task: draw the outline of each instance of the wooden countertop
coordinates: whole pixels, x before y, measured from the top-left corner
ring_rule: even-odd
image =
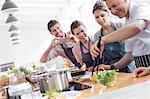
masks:
[[[105,90],[105,92],[107,92],[117,89],[128,86],[141,82],[145,81],[146,80],[150,80],[150,75],[145,76],[143,77],[135,78],[133,75],[133,73],[118,73],[117,80],[114,86],[110,87]],[[93,83],[90,81],[84,81],[79,83],[83,83],[89,85],[94,86],[93,94],[92,92],[92,88],[81,91],[82,92],[81,96],[80,96],[75,99],[86,99],[86,97],[96,95],[98,95],[100,90],[102,87],[98,86],[98,85]]]
[[[143,77],[135,78],[132,73],[118,73],[116,82],[114,86],[108,88],[103,92],[109,92],[113,90],[128,86],[141,82],[148,80],[150,80],[150,75],[145,76]],[[90,96],[98,95],[100,90],[102,87],[97,85],[98,84],[91,82],[93,81],[87,80],[83,81],[76,81],[83,84],[91,85],[89,86],[94,86],[94,89],[91,88],[81,91],[83,93],[78,97],[75,99],[85,99]],[[0,98],[1,96],[1,91],[0,93]],[[93,90],[93,94],[92,92]],[[62,99],[62,97],[60,98]],[[65,99],[64,97],[63,99]]]

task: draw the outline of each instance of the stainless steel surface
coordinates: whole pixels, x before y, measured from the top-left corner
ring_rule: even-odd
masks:
[[[65,90],[69,88],[69,82],[68,84],[69,80],[68,82],[67,70],[59,70],[61,71],[57,71],[55,79],[55,81],[56,87],[57,85],[60,90]]]
[[[38,71],[38,74],[42,73],[47,72],[47,68],[44,64],[44,66],[40,66],[35,69]]]
[[[51,72],[38,75],[37,77],[39,84],[40,90],[41,92],[45,92],[50,89],[55,88],[57,88],[61,90],[65,90],[69,88],[69,85],[67,73],[69,71],[65,70],[57,70],[59,71],[54,71],[52,72],[51,70]]]

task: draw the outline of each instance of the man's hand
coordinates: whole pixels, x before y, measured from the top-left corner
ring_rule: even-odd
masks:
[[[56,46],[58,43],[60,38],[58,37],[57,37],[53,39],[51,43],[52,46]]]
[[[100,49],[97,47],[98,43],[98,41],[96,41],[93,45],[90,50],[90,52],[92,56],[93,60],[95,60],[96,56],[97,58],[100,53],[100,58],[102,58],[102,54],[104,49],[104,43],[102,39],[100,43],[102,43],[100,45]]]
[[[47,58],[42,58],[41,57],[40,62],[45,63],[47,60]]]
[[[111,68],[111,66],[109,65],[102,64],[98,66],[98,70],[105,70],[103,69],[107,70],[110,70]],[[96,66],[95,70],[95,72],[97,68]]]
[[[72,34],[67,35],[66,37],[68,41],[68,42],[72,42],[76,43],[78,41],[76,37]]]
[[[150,74],[150,68],[144,67],[140,67],[134,70],[134,75],[135,77],[139,77],[146,76],[144,75]]]
[[[65,44],[63,43],[67,42],[67,38],[62,38],[58,37],[53,39],[51,44],[53,45],[51,46],[55,46],[59,44]]]

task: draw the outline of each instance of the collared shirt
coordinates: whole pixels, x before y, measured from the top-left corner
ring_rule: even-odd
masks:
[[[48,58],[48,60],[50,60],[58,56],[62,56],[66,58],[68,57],[66,56],[64,51],[60,44],[55,46],[50,50]],[[71,48],[76,44],[74,42],[66,41],[63,45],[64,48]],[[66,35],[65,36],[66,38]]]
[[[134,36],[135,37],[130,38],[125,41],[125,51],[128,52],[132,52],[132,54],[134,57],[139,56],[150,54],[150,24],[148,24],[143,31],[142,29],[141,32]],[[126,24],[132,23],[133,21],[142,19],[145,20],[149,20],[150,22],[150,13],[149,8],[150,10],[150,4],[146,2],[142,2],[138,3],[130,1],[130,6],[129,11],[130,15],[128,19],[126,19]]]

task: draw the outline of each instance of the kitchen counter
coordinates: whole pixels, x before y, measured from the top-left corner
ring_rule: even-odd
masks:
[[[145,80],[150,80],[150,75],[149,75],[142,77],[137,78],[133,77],[133,73],[118,73],[117,80],[114,86],[107,88],[104,92],[104,93],[107,92],[112,92],[110,91],[125,87],[136,84],[142,82],[147,81]],[[80,91],[82,92],[81,96],[77,97],[76,99],[85,99],[91,96],[98,95],[100,90],[102,87],[97,85],[98,84],[95,84],[90,81],[82,81],[84,82],[78,81],[81,83],[87,84],[95,87],[93,87],[94,89],[91,88],[86,90]]]
[[[144,82],[148,80],[150,80],[150,75],[149,75],[142,77],[137,78],[133,77],[133,74],[131,73],[118,73],[116,82],[114,86],[110,87],[103,91],[105,92],[102,93],[110,92],[120,88],[126,87],[132,85],[138,84],[139,83]],[[83,84],[86,84],[94,87],[92,88],[91,88],[81,91],[82,94],[75,99],[86,99],[92,96],[95,96],[99,94],[99,92],[102,88],[102,86],[100,86],[95,83],[94,83],[90,80],[85,80],[81,81],[75,81]],[[62,97],[60,98],[62,99]]]

